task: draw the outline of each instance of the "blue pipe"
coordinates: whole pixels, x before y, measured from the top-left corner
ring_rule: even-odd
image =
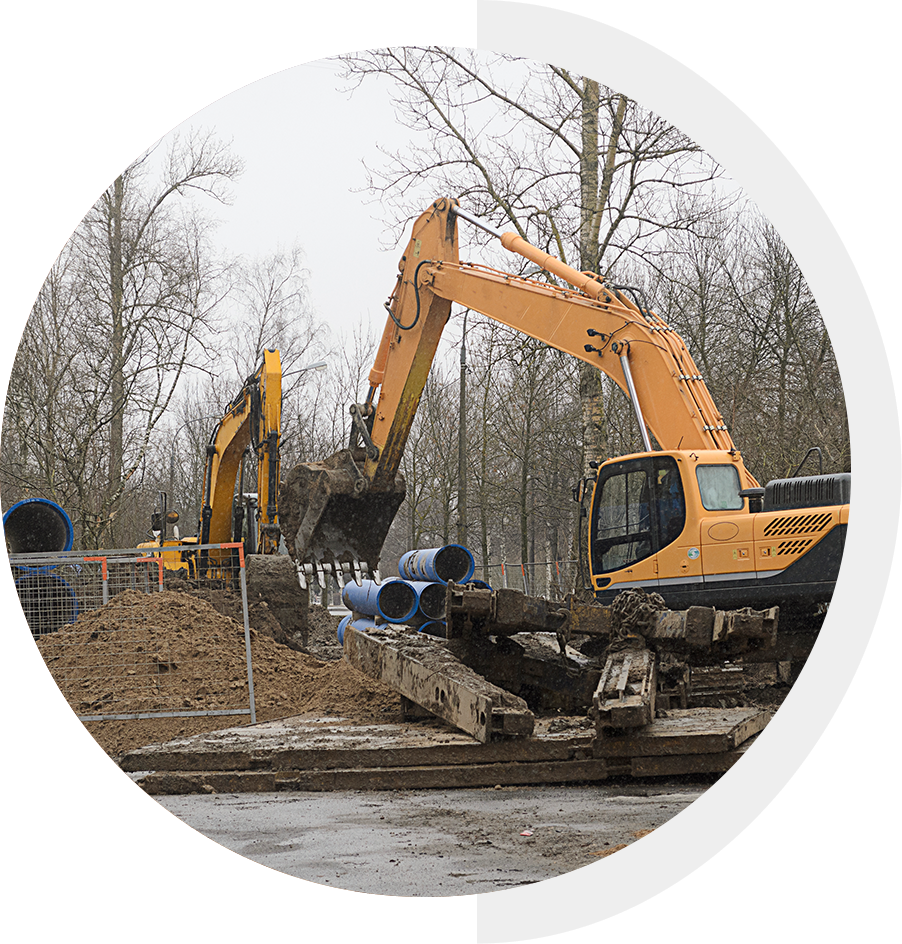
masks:
[[[410,583],[399,579],[392,579],[379,584],[371,580],[363,580],[359,586],[353,581],[346,584],[342,592],[342,601],[347,608],[357,613],[372,616],[380,616],[388,622],[402,623],[411,618],[416,612],[419,598]]]
[[[402,578],[415,581],[425,581],[445,583],[466,583],[472,576],[475,570],[475,563],[472,553],[462,545],[450,544],[439,548],[409,551],[400,558],[399,565],[399,572]]]
[[[338,637],[339,643],[343,645],[345,632],[348,626],[363,632],[376,628],[376,622],[371,618],[363,618],[353,619],[353,614],[349,614],[342,619],[338,628]]]
[[[53,501],[42,498],[28,498],[15,504],[3,515],[3,526],[10,553],[15,554],[68,551],[73,547],[74,530],[71,520],[63,508]]]
[[[447,638],[447,627],[445,621],[434,620],[423,624],[418,630],[418,632],[442,638]]]
[[[438,582],[409,581],[409,585],[415,589],[418,606],[417,614],[428,620],[441,620],[445,618],[446,602],[446,584]]]

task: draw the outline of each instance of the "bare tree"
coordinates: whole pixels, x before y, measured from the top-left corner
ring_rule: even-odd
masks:
[[[49,355],[45,345],[52,345],[71,362],[61,372],[53,403],[33,405],[45,415],[52,410],[56,452],[68,463],[67,502],[81,523],[83,540],[89,544],[132,543],[132,522],[116,526],[129,489],[138,485],[156,427],[169,407],[182,374],[204,354],[203,346],[227,286],[223,268],[208,243],[210,221],[201,204],[203,197],[224,203],[229,199],[228,184],[240,174],[241,164],[213,134],[192,133],[185,139],[175,138],[164,156],[151,149],[126,168],[105,191],[73,235],[34,308],[18,356],[20,376]],[[20,488],[45,492],[62,487],[58,468],[47,465],[26,477]],[[62,315],[63,300],[78,299]],[[68,426],[60,417],[79,418]]]
[[[407,220],[424,208],[423,184],[429,184],[428,200],[443,194],[459,198],[468,208],[503,227],[510,227],[536,245],[570,263],[611,277],[630,258],[655,258],[664,232],[675,229],[693,231],[712,209],[712,202],[683,200],[683,193],[705,190],[721,175],[717,164],[679,130],[621,94],[563,68],[474,51],[434,47],[403,47],[379,49],[340,57],[351,88],[373,77],[391,80],[390,90],[400,121],[416,133],[409,146],[384,153],[384,165],[368,168],[368,186],[385,208],[395,236]],[[599,370],[583,363],[579,364],[583,466],[609,455],[604,387]]]

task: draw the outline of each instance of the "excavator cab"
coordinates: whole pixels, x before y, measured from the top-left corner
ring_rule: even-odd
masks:
[[[744,488],[738,451],[692,450],[639,454],[611,460],[599,466],[590,504],[588,552],[591,589],[599,602],[608,603],[623,589],[637,587],[659,593],[671,609],[692,606],[761,606],[778,599],[783,604],[817,605],[830,598],[839,571],[848,512],[848,476],[819,476],[769,483],[766,488]]]
[[[590,517],[590,568],[599,583],[612,581],[606,575],[624,571],[631,572],[636,580],[657,580],[654,555],[681,535],[686,524],[686,505],[684,489],[675,457],[663,453],[631,457],[604,464],[601,468],[595,486]]]

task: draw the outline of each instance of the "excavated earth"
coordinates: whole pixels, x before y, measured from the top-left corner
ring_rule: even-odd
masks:
[[[542,881],[610,855],[649,833],[703,794],[713,778],[676,778],[635,785],[614,780],[587,785],[501,786],[473,789],[331,790],[321,793],[220,793],[156,797],[163,806],[209,838],[272,869],[338,888],[395,895],[462,895]],[[205,708],[214,693],[218,707],[247,707],[245,638],[240,595],[228,590],[204,591],[187,583],[150,595],[127,590],[97,610],[84,612],[71,627],[37,638],[37,645],[76,713],[139,712],[153,707],[128,671],[110,672],[111,654],[125,646],[134,651],[135,612],[140,609],[153,639],[140,642],[156,670],[156,684],[188,711]],[[340,718],[364,734],[374,725],[387,730],[404,723],[399,695],[380,682],[363,675],[342,658],[336,635],[338,619],[319,605],[292,611],[289,596],[282,601],[290,616],[282,623],[260,584],[248,596],[257,721],[292,719],[285,724]],[[123,755],[138,748],[214,731],[221,737],[242,724],[241,716],[227,716],[88,721],[85,727],[111,756],[124,764]],[[64,685],[75,673],[80,683],[69,693]]]
[[[134,672],[110,673],[111,654],[131,646],[135,608],[139,606],[147,625],[153,625],[153,659],[158,665],[160,683],[168,700],[184,710],[204,710],[209,694],[215,694],[215,709],[247,707],[246,660],[240,596],[224,589],[200,600],[188,587],[151,594],[127,590],[99,609],[83,613],[73,625],[35,640],[50,670],[77,714],[135,713],[151,709],[146,687],[135,683]],[[362,674],[341,659],[336,634],[338,620],[320,606],[309,607],[305,618],[307,647],[301,647],[296,637],[289,645],[275,640],[286,633],[265,602],[255,601],[248,606],[257,722],[310,713],[318,715],[338,714],[352,722],[401,721],[400,697],[384,684]],[[85,726],[104,749],[114,757],[141,746],[242,724],[241,716],[216,716],[87,721]],[[80,680],[77,688],[66,685],[74,675]]]

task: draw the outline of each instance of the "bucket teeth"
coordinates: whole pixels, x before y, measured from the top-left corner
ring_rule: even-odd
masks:
[[[335,579],[339,587],[339,590],[343,589],[345,584],[345,572],[342,565],[341,566],[337,560],[332,562],[333,574]]]
[[[309,564],[297,563],[297,571],[298,581],[301,589],[308,590],[310,580],[313,575],[313,567]]]

